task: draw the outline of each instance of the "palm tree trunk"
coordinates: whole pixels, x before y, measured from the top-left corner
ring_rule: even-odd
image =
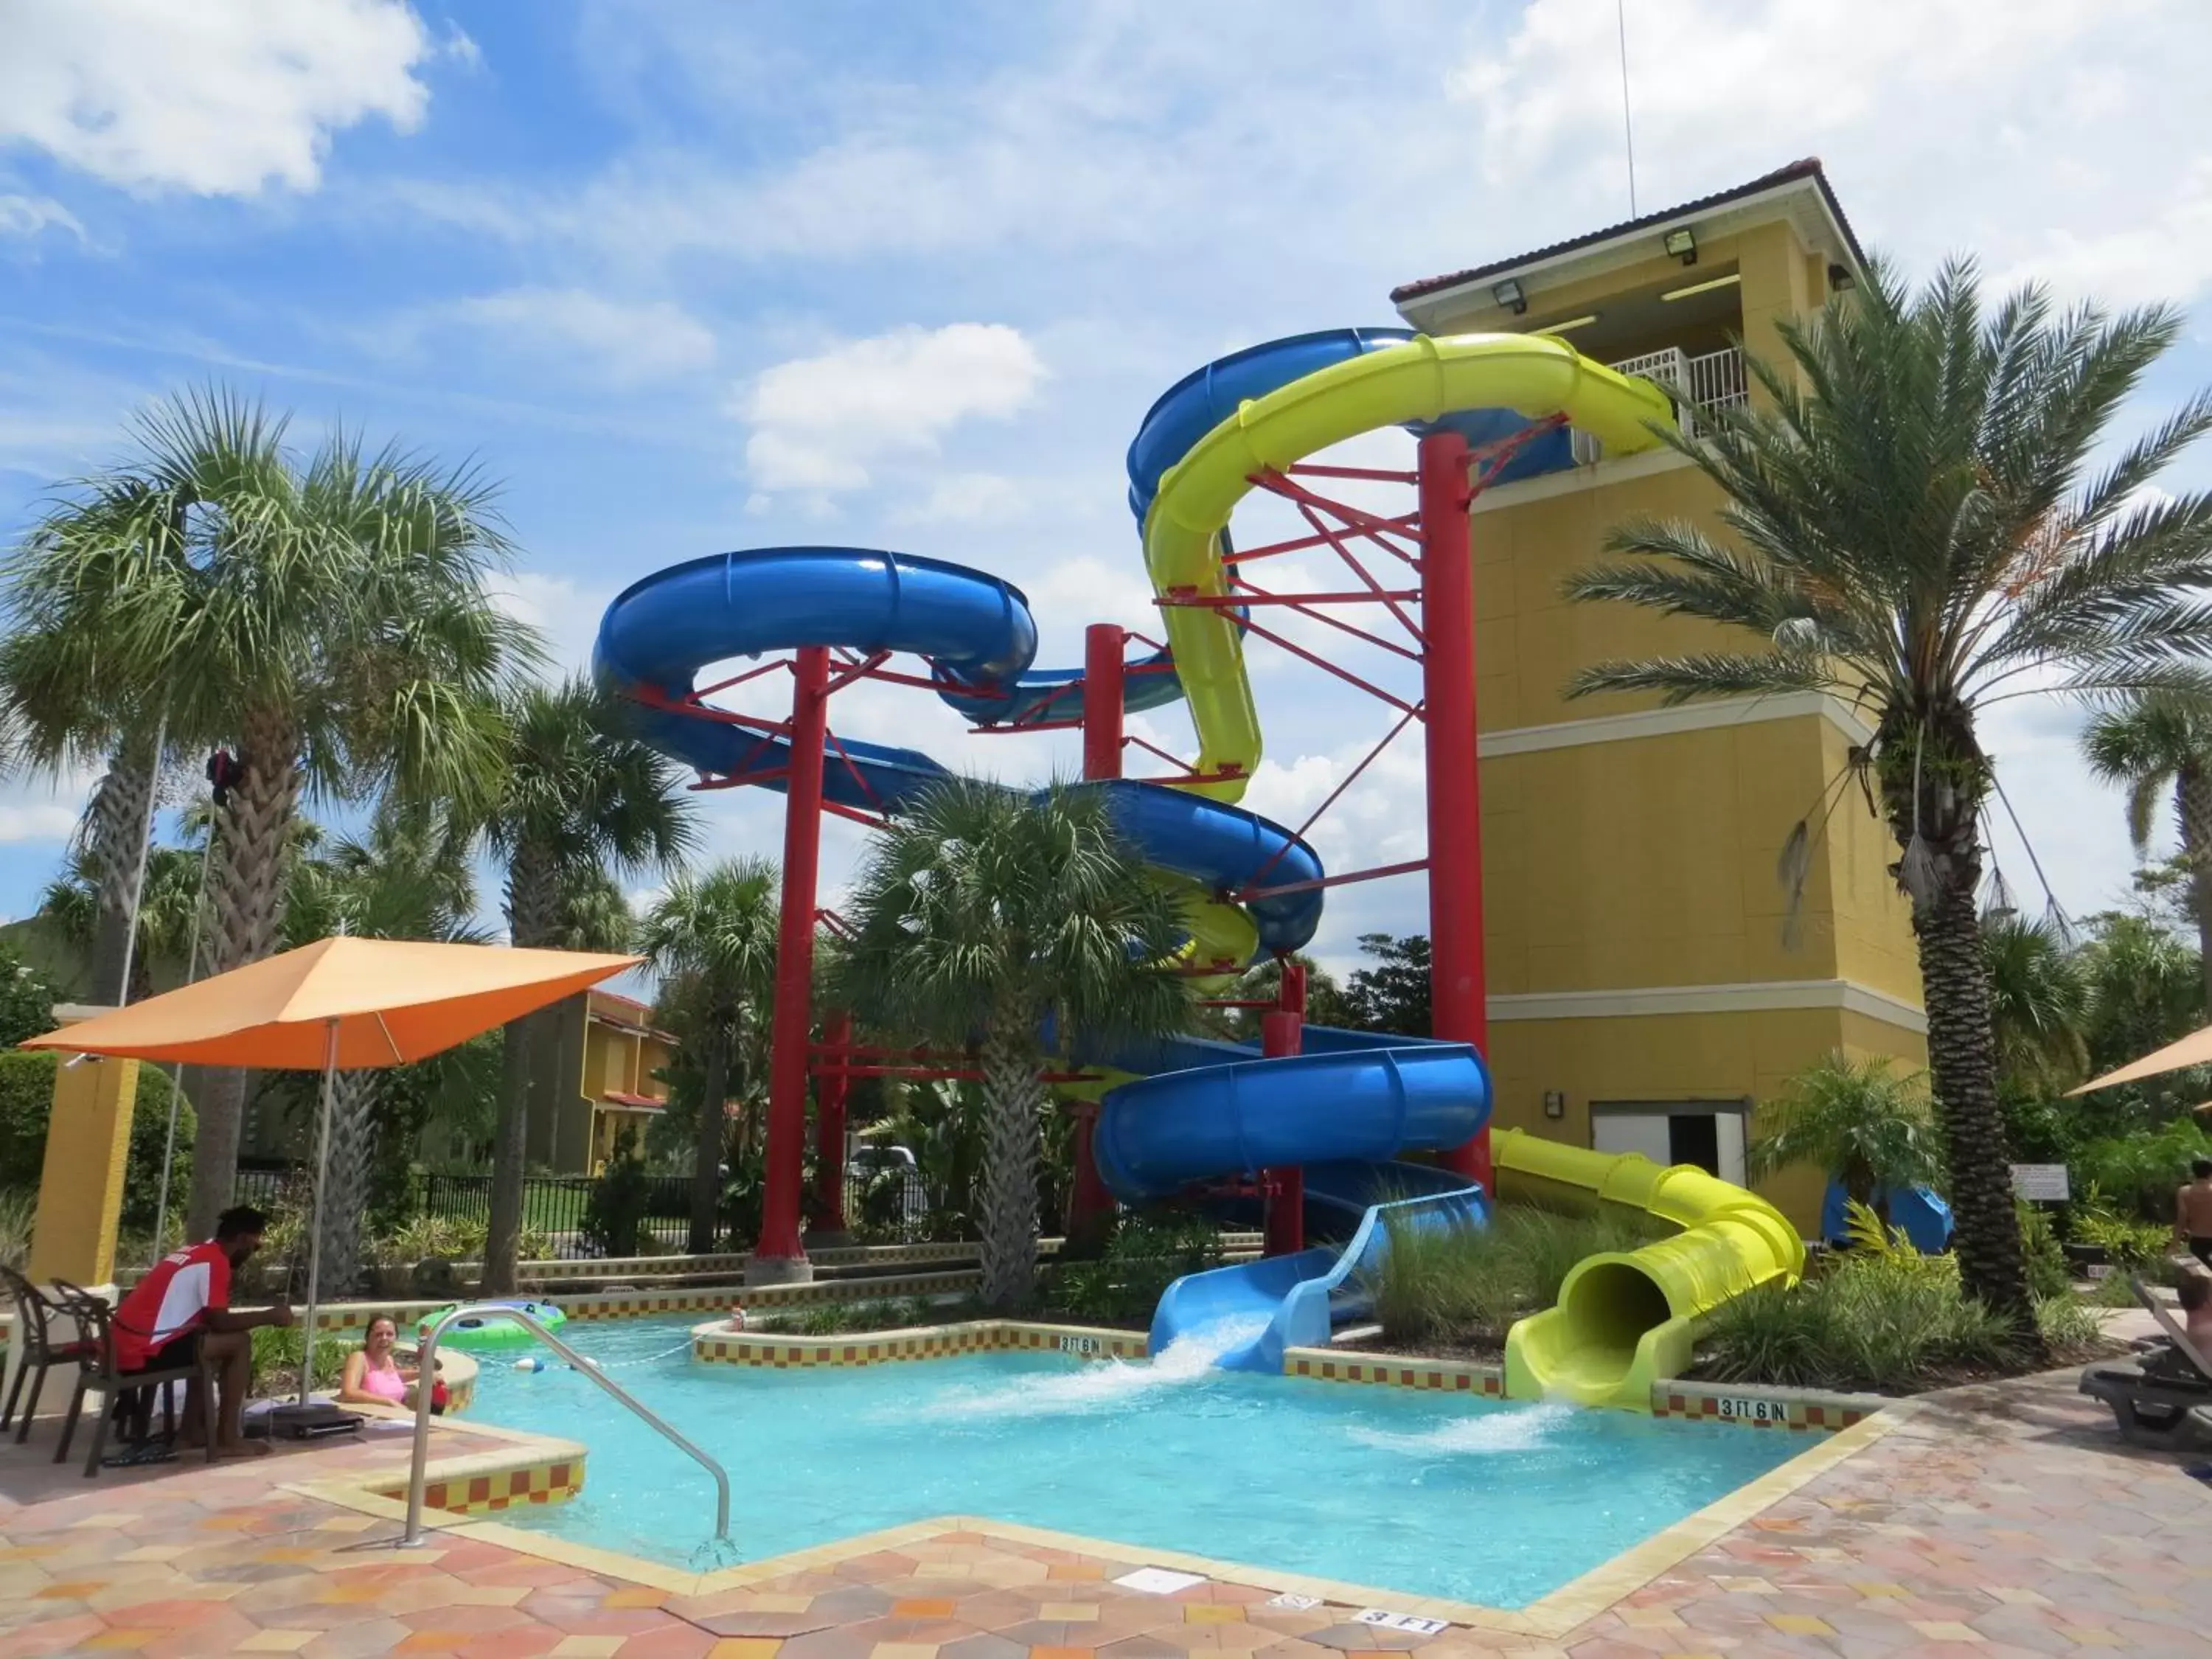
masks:
[[[264,959],[273,951],[279,935],[300,787],[300,733],[289,721],[262,711],[250,714],[241,727],[243,777],[232,787],[216,818],[210,877],[213,969],[219,973]],[[210,1237],[216,1218],[231,1202],[247,1093],[247,1072],[240,1067],[210,1068],[198,1105],[199,1126],[186,1221],[188,1238]]]
[[[508,1023],[503,1032],[501,1093],[493,1144],[489,1210],[481,1292],[487,1296],[510,1296],[515,1292],[523,1206],[532,1075],[531,1060],[552,1018],[549,1011]],[[508,871],[506,908],[512,944],[526,948],[540,947],[552,939],[558,925],[559,886],[557,865],[542,848],[525,844],[516,849]]]
[[[489,1297],[515,1294],[524,1191],[532,1040],[529,1017],[508,1023],[502,1031],[502,1067],[500,1105],[493,1137],[489,1218],[480,1293]]]
[[[155,799],[158,755],[150,735],[129,733],[111,755],[108,769],[97,785],[88,809],[88,854],[96,891],[94,928],[91,945],[87,1000],[99,1006],[121,1006],[128,998],[125,969],[143,873],[143,851]]]
[[[334,1075],[331,1133],[325,1185],[319,1201],[323,1218],[319,1274],[321,1296],[328,1299],[343,1299],[353,1293],[362,1267],[366,1204],[375,1146],[380,1073],[365,1070],[341,1071]]]
[[[1914,915],[1926,1011],[1930,1073],[1948,1140],[1955,1250],[1966,1291],[2011,1317],[2018,1341],[2033,1352],[2040,1351],[2011,1185],[2007,1138],[1996,1097],[1989,997],[1975,900],[1979,868],[1977,846],[1949,861],[1948,877]]]
[[[1018,1013],[1010,1013],[995,1021],[983,1047],[984,1142],[981,1211],[981,1299],[988,1309],[1000,1312],[1017,1312],[1026,1305],[1034,1291],[1037,1230],[1037,1169],[1041,1151],[1038,1122],[1042,1092]]]
[[[2204,988],[2204,1006],[2207,1020],[2212,1022],[2212,773],[2194,763],[2185,763],[2178,769],[2174,788],[2183,854],[2190,870],[2191,906],[2196,919]]]
[[[687,1248],[693,1254],[708,1254],[714,1249],[721,1184],[720,1170],[726,1142],[726,1112],[728,1037],[726,1026],[718,1023],[710,1030],[705,1060],[703,1085],[696,1135],[695,1164],[691,1195],[692,1209]]]

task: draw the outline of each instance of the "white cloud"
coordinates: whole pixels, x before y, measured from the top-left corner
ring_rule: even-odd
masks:
[[[1024,492],[1012,478],[990,472],[938,473],[928,479],[927,488],[891,511],[890,522],[907,525],[945,524],[968,526],[1003,522],[1018,516],[1024,506]]]
[[[16,236],[33,239],[47,228],[64,229],[75,234],[81,243],[86,239],[83,226],[66,208],[51,198],[0,193],[0,237]]]
[[[55,803],[34,804],[0,804],[0,843],[37,842],[64,842],[70,838],[79,819],[81,807]]]
[[[737,410],[752,430],[746,447],[747,471],[758,489],[829,492],[863,488],[872,480],[862,455],[933,455],[951,428],[969,418],[1003,419],[1028,404],[1046,373],[1042,359],[1018,330],[1004,325],[962,323],[930,330],[911,326],[840,344],[812,356],[781,363],[763,373],[739,400]]]
[[[546,356],[580,356],[589,360],[592,372],[622,385],[665,379],[702,369],[712,363],[717,349],[714,333],[681,307],[667,301],[629,301],[613,300],[583,289],[522,287],[461,300],[442,308],[439,314],[518,343]]]
[[[7,0],[0,9],[0,143],[37,147],[109,184],[139,191],[175,189],[205,195],[253,195],[272,180],[299,191],[314,188],[333,133],[376,116],[404,132],[420,125],[429,94],[415,70],[434,49],[421,20],[404,0]]]
[[[1864,236],[1921,263],[1953,249],[1974,249],[2004,276],[2035,275],[2118,301],[2186,296],[2212,282],[2212,179],[2193,82],[2212,52],[2212,10],[2191,0],[2116,0],[2090,8],[2069,0],[1629,0],[1626,20],[1641,209],[1691,198],[1808,154],[1820,154]],[[1526,247],[1624,213],[1626,204],[1613,0],[1537,0],[1510,30],[1484,40],[1451,77],[1452,88],[1479,121],[1478,167],[1492,195],[1526,205],[1534,222],[1510,241]]]

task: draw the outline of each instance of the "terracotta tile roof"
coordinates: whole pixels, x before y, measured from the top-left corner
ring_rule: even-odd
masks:
[[[1727,190],[1505,258],[1438,276],[1417,280],[1393,289],[1390,296],[1395,302],[1403,302],[1677,220],[1684,216],[1719,208],[1789,183],[1810,179],[1816,186],[1849,245],[1853,258],[1862,264],[1866,262],[1857,239],[1827,182],[1819,157],[1808,157]]]

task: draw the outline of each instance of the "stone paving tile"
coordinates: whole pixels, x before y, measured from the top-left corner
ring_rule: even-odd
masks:
[[[1881,1441],[1566,1633],[1552,1638],[1460,1626],[1431,1640],[1357,1624],[1349,1607],[1270,1608],[1271,1589],[1211,1580],[1166,1598],[1114,1585],[1129,1562],[974,1532],[949,1532],[736,1589],[689,1596],[522,1555],[460,1530],[402,1559],[388,1552],[392,1524],[276,1490],[276,1482],[397,1462],[386,1448],[328,1448],[243,1467],[172,1466],[88,1492],[57,1480],[0,1445],[0,1658],[58,1653],[288,1653],[319,1656],[418,1652],[522,1659],[1332,1659],[1419,1650],[1425,1659],[1789,1656],[1902,1659],[2113,1653],[2212,1656],[2212,1493],[2160,1458],[2124,1451],[2064,1376],[1941,1395]]]

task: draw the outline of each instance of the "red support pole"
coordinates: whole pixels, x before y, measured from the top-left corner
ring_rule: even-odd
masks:
[[[817,1077],[816,1176],[817,1227],[824,1235],[846,1233],[845,1194],[847,1108],[850,1085],[849,1057],[854,1023],[851,1012],[841,1010],[830,1014],[825,1021],[824,1042],[836,1053],[839,1063]]]
[[[761,1232],[747,1269],[747,1283],[785,1282],[811,1278],[800,1237],[800,1192],[803,1181],[814,930],[816,922],[830,657],[827,647],[808,646],[796,652],[783,861],[783,881],[773,1018],[764,1206]]]
[[[1419,447],[1419,489],[1421,526],[1427,815],[1432,966],[1432,1036],[1472,1044],[1488,1061],[1480,791],[1477,744],[1474,559],[1468,508],[1473,497],[1467,440],[1454,431],[1435,431],[1422,437]],[[1444,1154],[1446,1166],[1493,1189],[1487,1125],[1473,1140]]]
[[[1263,1170],[1262,1180],[1271,1194],[1267,1201],[1265,1251],[1269,1257],[1294,1254],[1304,1249],[1303,1170],[1299,1166],[1287,1166]],[[1307,985],[1304,966],[1285,957],[1280,963],[1280,987],[1276,1009],[1261,1016],[1262,1055],[1267,1058],[1289,1057],[1302,1053]]]
[[[1082,713],[1084,778],[1092,781],[1112,781],[1122,775],[1126,632],[1117,624],[1102,622],[1086,629]],[[1098,1106],[1087,1101],[1078,1107],[1074,1133],[1074,1176],[1066,1226],[1070,1243],[1079,1248],[1093,1244],[1103,1236],[1115,1201],[1098,1173],[1093,1148]]]
[[[1125,632],[1117,623],[1092,623],[1086,629],[1082,718],[1083,733],[1083,775],[1087,780],[1112,780],[1122,776]]]

